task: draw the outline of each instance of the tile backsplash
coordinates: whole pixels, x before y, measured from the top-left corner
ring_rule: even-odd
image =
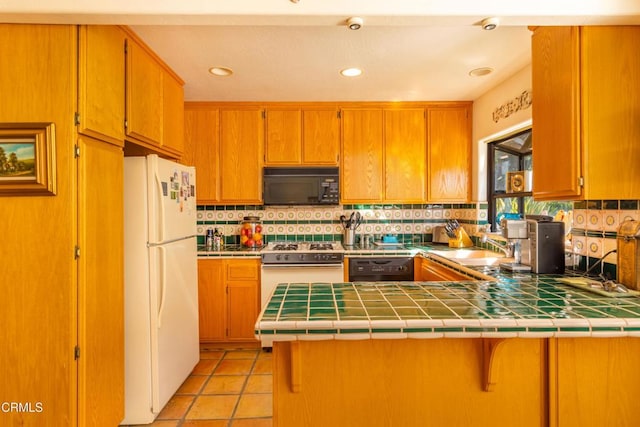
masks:
[[[604,257],[604,269],[613,279],[615,275],[615,267],[617,263],[617,253],[608,253],[617,248],[617,230],[622,221],[631,219],[640,221],[640,200],[591,200],[574,202],[573,223],[571,232],[573,253],[580,256],[580,269],[584,270]],[[598,267],[593,272],[599,272]]]
[[[487,224],[488,206],[486,202],[463,204],[360,204],[329,207],[306,206],[284,207],[267,207],[260,205],[232,205],[198,206],[197,219],[198,244],[203,244],[207,228],[218,228],[224,235],[226,244],[239,243],[240,223],[245,216],[257,216],[261,218],[267,242],[277,240],[342,241],[342,230],[339,219],[342,214],[348,216],[355,211],[359,211],[364,219],[358,233],[375,235],[396,234],[401,242],[410,243],[431,242],[433,227],[444,224],[447,219],[457,219],[472,237],[480,227]],[[571,248],[576,264],[575,268],[584,271],[604,256],[604,271],[615,277],[617,253],[606,254],[617,247],[617,230],[621,222],[627,219],[640,220],[640,200],[592,200],[573,202],[573,221],[571,231]]]
[[[475,233],[479,225],[486,224],[488,204],[484,203],[472,203],[470,204],[370,204],[344,205],[332,207],[302,206],[290,207],[277,207],[254,205],[198,206],[197,219],[198,242],[202,245],[207,228],[218,228],[225,236],[226,244],[238,243],[239,237],[240,223],[245,216],[257,216],[261,218],[267,242],[286,240],[330,241],[342,239],[341,215],[349,216],[353,211],[359,211],[364,218],[357,233],[374,235],[395,234],[402,242],[413,243],[431,242],[433,226],[442,225],[447,219],[457,219],[469,234]]]

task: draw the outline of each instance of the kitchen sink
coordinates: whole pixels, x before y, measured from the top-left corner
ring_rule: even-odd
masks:
[[[428,252],[430,253],[455,262],[461,265],[470,266],[491,266],[500,264],[502,262],[512,261],[512,258],[505,258],[504,254],[492,251],[481,249],[457,249],[453,250],[433,250]]]

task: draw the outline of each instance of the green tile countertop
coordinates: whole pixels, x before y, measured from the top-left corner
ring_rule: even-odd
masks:
[[[270,346],[273,341],[312,340],[464,338],[555,337],[640,337],[640,297],[619,298],[606,297],[564,285],[557,281],[560,276],[525,275],[502,276],[495,281],[417,282],[296,283],[278,285],[255,325],[255,334],[264,346]]]

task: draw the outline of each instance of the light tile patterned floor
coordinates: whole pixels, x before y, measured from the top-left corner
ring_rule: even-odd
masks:
[[[214,350],[201,352],[201,360],[176,393],[170,400],[150,427],[272,427],[272,354],[257,350]]]

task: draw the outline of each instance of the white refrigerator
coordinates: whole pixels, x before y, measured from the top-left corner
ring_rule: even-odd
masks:
[[[155,155],[144,157],[125,157],[124,173],[125,249],[125,417],[121,424],[150,424],[193,369],[199,358],[195,174],[195,169],[162,159]]]

